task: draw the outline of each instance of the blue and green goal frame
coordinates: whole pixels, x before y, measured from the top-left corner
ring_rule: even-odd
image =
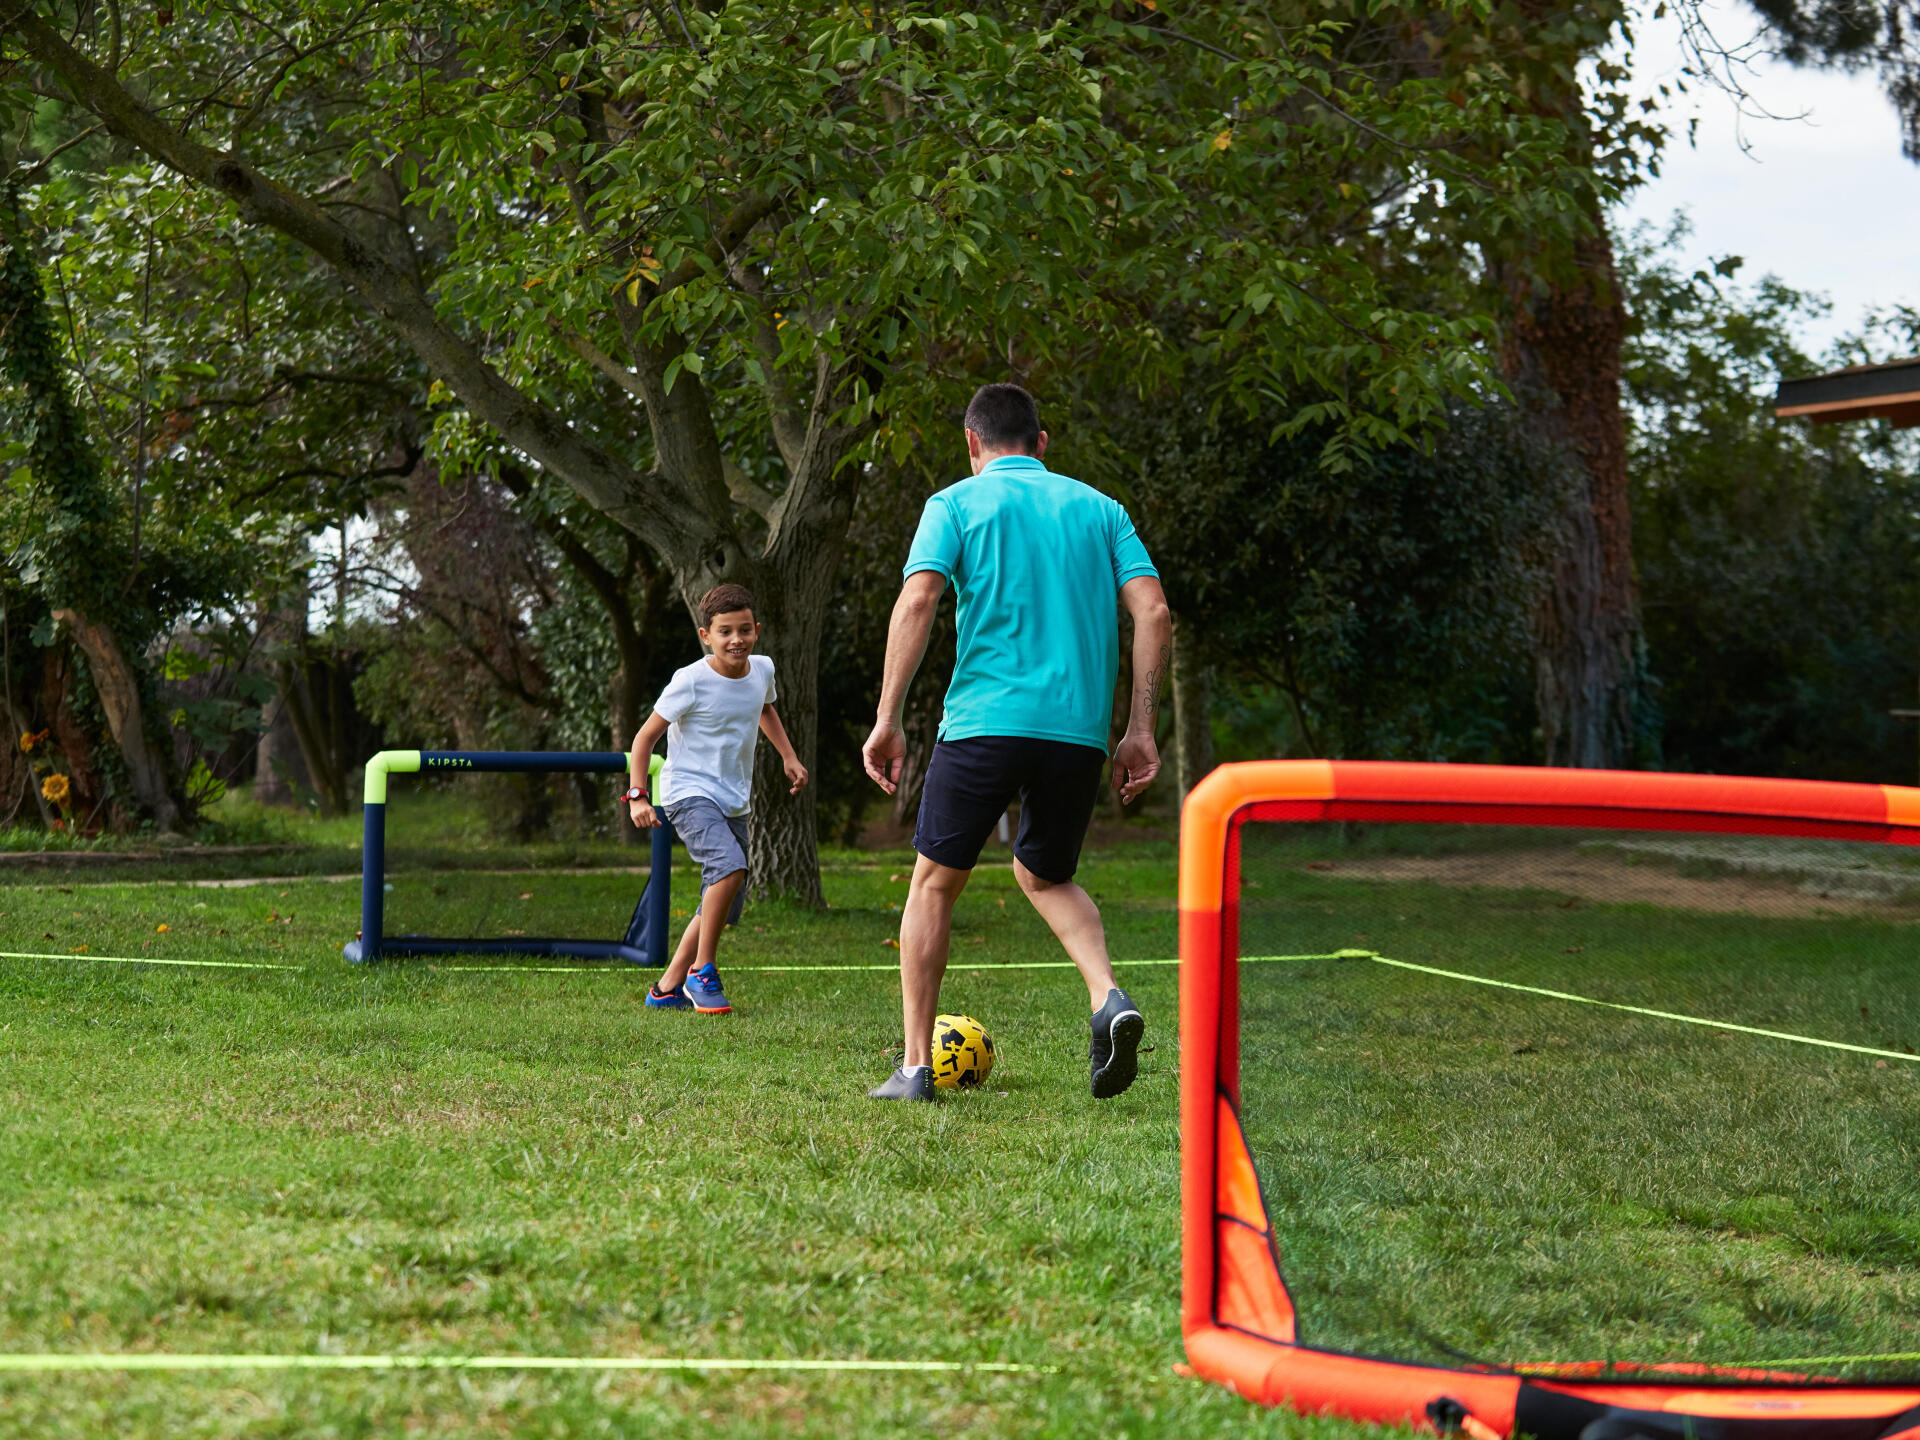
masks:
[[[652,832],[648,877],[624,937],[616,941],[553,937],[452,938],[416,935],[387,936],[383,925],[386,878],[385,818],[389,775],[445,772],[594,773],[627,775],[628,755],[618,752],[389,750],[371,756],[365,769],[361,927],[357,938],[342,948],[347,960],[360,964],[388,958],[461,954],[619,960],[638,965],[664,966],[669,953],[670,884],[673,832],[663,813]],[[661,756],[654,755],[649,768],[649,789],[657,801]]]

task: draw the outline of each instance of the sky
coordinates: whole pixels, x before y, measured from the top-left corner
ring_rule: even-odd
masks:
[[[1676,210],[1686,212],[1694,227],[1680,254],[1694,268],[1728,254],[1745,257],[1742,281],[1771,273],[1798,289],[1826,294],[1834,307],[1824,323],[1811,324],[1802,332],[1802,346],[1817,355],[1832,338],[1856,329],[1870,308],[1900,303],[1920,306],[1920,165],[1902,158],[1897,117],[1871,73],[1849,76],[1756,59],[1743,80],[1755,103],[1782,120],[1740,114],[1729,94],[1697,82],[1666,113],[1673,136],[1661,160],[1662,175],[1636,191],[1622,209],[1623,229],[1645,219],[1663,230]],[[1670,19],[1637,23],[1632,61],[1636,93],[1677,78],[1684,62],[1678,25]],[[1746,40],[1755,29],[1745,6],[1706,6],[1705,13],[1723,42]],[[1699,117],[1693,144],[1687,143],[1687,121]]]

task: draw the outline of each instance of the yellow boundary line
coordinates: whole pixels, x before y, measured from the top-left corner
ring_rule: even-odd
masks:
[[[304,966],[256,962],[231,962],[155,957],[133,957],[98,955],[87,953],[48,954],[24,952],[0,952],[0,959],[39,960],[67,960],[100,963],[155,965],[177,967],[222,968],[287,971],[302,970]]]
[[[1702,1027],[1919,1064],[1920,1055],[1916,1055],[1747,1025],[1692,1016],[1650,1008],[1606,1001],[1551,989],[1467,974],[1393,959],[1368,952],[1355,952],[1342,958],[1365,958],[1386,966],[1472,983]]]
[[[1743,1034],[1911,1063],[1920,1063],[1920,1055],[1587,997],[1567,992],[1392,959],[1373,952],[1350,950],[1325,954],[1240,957],[1239,964],[1277,963],[1337,959],[1361,959],[1412,972],[1733,1033]],[[0,952],[0,959],[69,960],[102,963],[279,971],[302,971],[305,966],[252,962],[234,962],[148,957]],[[444,975],[476,973],[540,974],[625,974],[641,968],[612,962],[596,966],[471,965],[431,966],[432,973]],[[871,973],[896,971],[897,963],[843,965],[729,965],[730,973]],[[948,970],[972,973],[1074,968],[1072,961],[949,964]],[[1178,966],[1179,959],[1156,958],[1113,961],[1114,968]]]
[[[768,1359],[717,1357],[349,1355],[185,1354],[142,1353],[129,1354],[49,1352],[0,1354],[0,1374],[96,1371],[163,1371],[255,1369],[288,1370],[449,1370],[791,1372],[1057,1374],[1061,1367],[1004,1362]]]
[[[1809,1357],[1797,1357],[1779,1360],[1761,1360],[1750,1363],[1755,1366],[1780,1365],[1826,1365],[1850,1363],[1920,1362],[1920,1353],[1894,1353],[1888,1354],[1849,1355]]]

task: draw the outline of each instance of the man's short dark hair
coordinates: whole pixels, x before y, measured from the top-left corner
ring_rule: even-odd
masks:
[[[717,615],[742,611],[755,611],[753,595],[743,586],[733,583],[724,583],[709,590],[702,598],[698,607],[701,620],[701,628],[709,628]]]
[[[978,434],[983,446],[991,450],[1011,450],[1030,455],[1039,449],[1040,426],[1037,403],[1031,394],[1019,385],[1011,383],[993,383],[979,387],[965,411],[964,427]]]

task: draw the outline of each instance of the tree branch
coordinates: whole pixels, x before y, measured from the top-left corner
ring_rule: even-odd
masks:
[[[668,475],[639,475],[500,375],[467,340],[448,327],[410,280],[307,197],[281,186],[235,154],[205,146],[168,125],[30,9],[28,0],[0,0],[0,27],[14,35],[33,58],[62,78],[77,102],[103,122],[109,131],[188,179],[227,196],[247,222],[279,232],[323,260],[393,325],[423,363],[509,444],[550,470],[616,522],[646,533],[679,568],[696,569],[727,521],[704,512]]]

